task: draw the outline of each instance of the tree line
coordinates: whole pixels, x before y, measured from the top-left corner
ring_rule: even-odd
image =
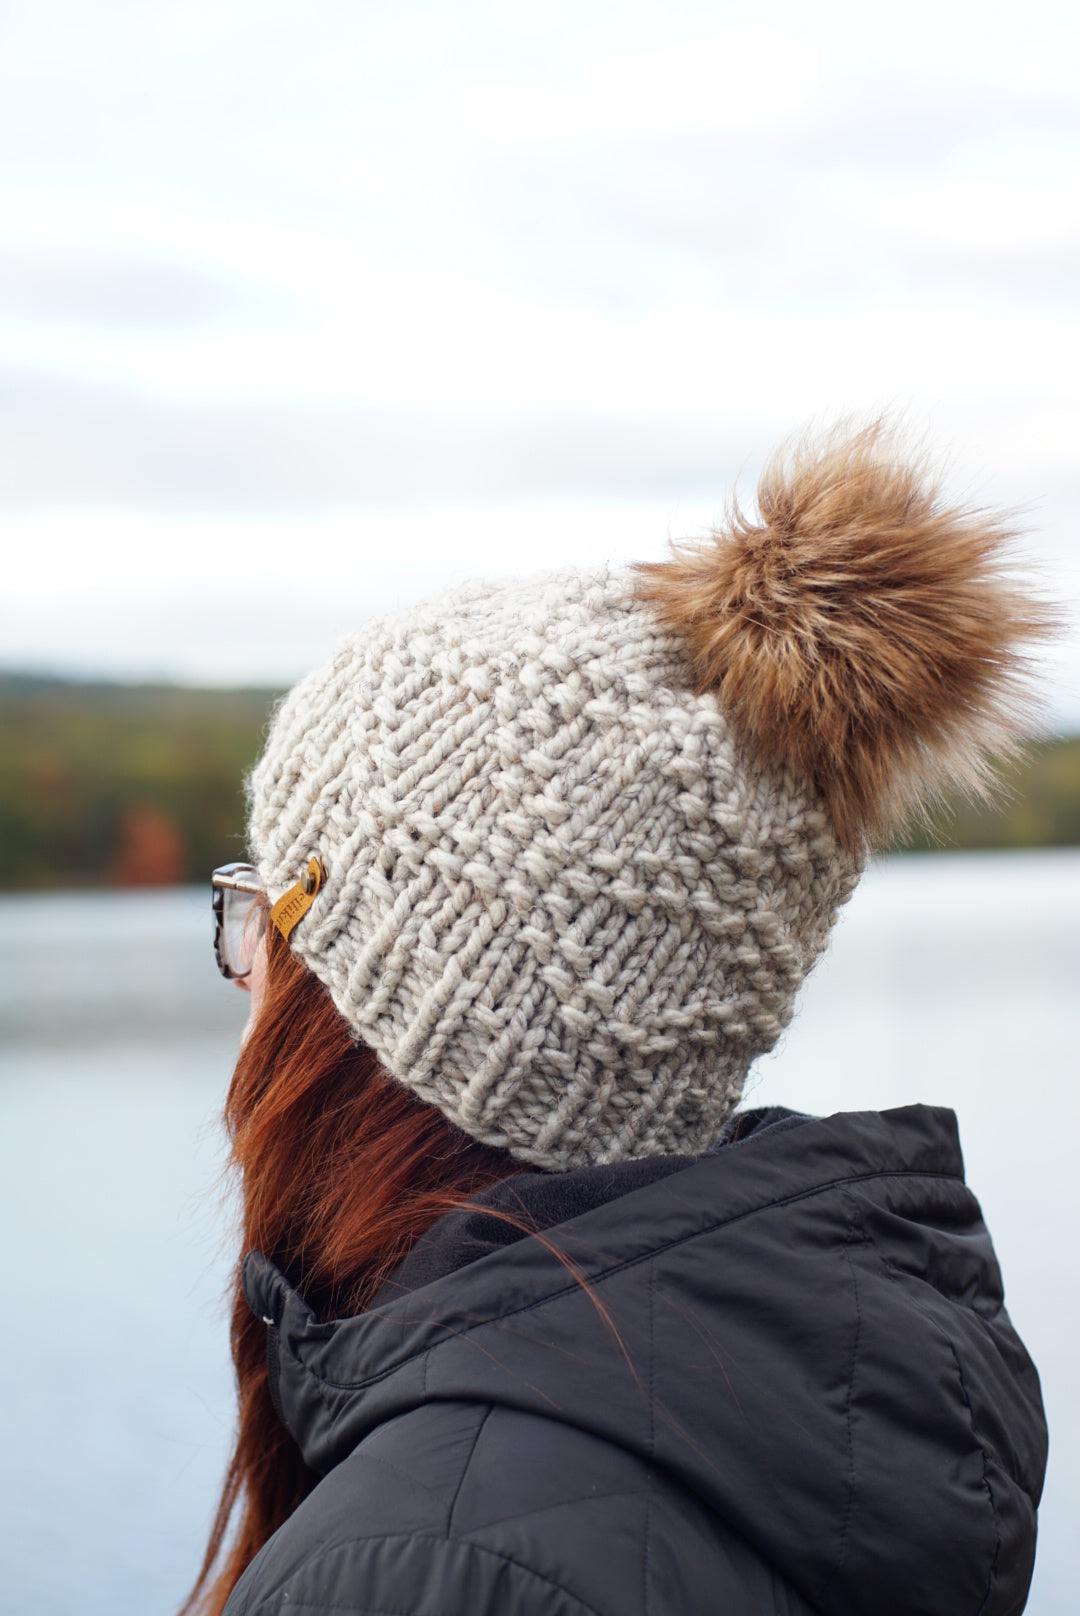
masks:
[[[0,676],[0,890],[114,886],[156,886],[205,881],[214,865],[244,856],[244,777],[259,752],[276,693],[265,689],[191,689],[168,686],[83,683],[15,675]],[[1005,800],[993,810],[951,804],[937,817],[931,831],[909,844],[922,848],[1008,848],[1080,845],[1080,736],[1038,742],[1024,765],[1007,771]]]

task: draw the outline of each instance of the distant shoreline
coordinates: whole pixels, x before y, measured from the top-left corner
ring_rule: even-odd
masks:
[[[258,754],[277,691],[263,688],[222,688],[68,680],[36,674],[0,673],[0,891],[95,890],[168,887],[203,883],[215,865],[244,855],[244,779]],[[961,804],[936,816],[932,833],[911,838],[911,851],[1080,847],[1080,735],[1034,742],[1026,766],[1005,773],[1003,805],[993,810]]]

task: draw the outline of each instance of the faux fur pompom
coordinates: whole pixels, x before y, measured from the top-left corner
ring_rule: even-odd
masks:
[[[754,753],[817,783],[846,848],[883,845],[951,788],[985,799],[993,788],[992,761],[1016,754],[1034,718],[1021,644],[1054,632],[1056,615],[1015,577],[1008,553],[1010,527],[996,515],[947,505],[922,459],[905,459],[894,434],[879,422],[853,434],[838,434],[779,453],[759,480],[756,523],[734,508],[725,527],[700,544],[676,547],[669,561],[640,567],[640,590],[666,626],[685,642],[697,691],[713,690]]]

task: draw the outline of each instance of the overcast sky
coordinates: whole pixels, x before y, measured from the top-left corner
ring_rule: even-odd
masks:
[[[667,537],[697,531],[720,516],[735,479],[748,496],[764,455],[791,431],[844,414],[897,410],[948,456],[954,489],[979,501],[1023,506],[1033,555],[1056,592],[1080,601],[1080,25],[1076,5],[780,5],[439,3],[37,0],[0,12],[0,664],[99,674],[290,681],[365,615],[461,577],[660,554]],[[1073,637],[1054,660],[1057,721],[1080,725],[1080,657]]]

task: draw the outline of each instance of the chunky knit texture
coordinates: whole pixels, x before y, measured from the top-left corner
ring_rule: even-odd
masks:
[[[1024,643],[1053,632],[1056,614],[1022,586],[1010,560],[1008,524],[990,513],[948,505],[927,466],[878,423],[780,453],[763,474],[755,520],[735,510],[712,538],[635,572],[566,572],[523,585],[474,587],[368,629],[286,698],[250,784],[252,849],[275,900],[317,854],[327,879],[289,943],[324,983],[348,1024],[394,1076],[474,1136],[535,1164],[563,1168],[707,1148],[738,1101],[750,1062],[774,1045],[868,854],[948,788],[986,794],[994,759],[1014,752],[1030,720]]]
[[[707,1148],[738,1101],[750,1062],[773,1046],[791,1016],[795,995],[859,876],[862,857],[842,849],[817,790],[741,748],[714,696],[690,690],[684,650],[623,572],[565,572],[525,585],[472,587],[368,628],[285,698],[250,784],[252,849],[272,899],[291,886],[313,853],[324,862],[326,882],[289,944],[325,984],[343,1017],[392,1074],[474,1136],[538,1165],[560,1168]]]

